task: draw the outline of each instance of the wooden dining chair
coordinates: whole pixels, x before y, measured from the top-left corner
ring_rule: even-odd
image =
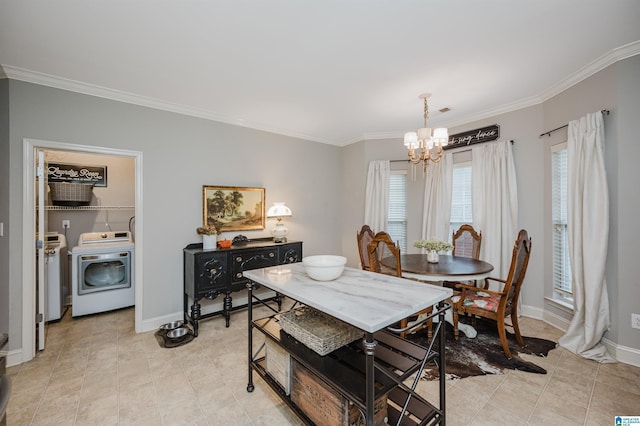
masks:
[[[472,225],[466,224],[462,224],[457,230],[452,233],[452,243],[453,247],[452,254],[454,256],[468,257],[478,260],[479,258],[482,239],[482,233],[475,230]],[[454,289],[454,294],[451,299],[453,304],[458,303],[460,291],[456,289],[457,284],[470,285],[475,285],[475,281],[444,281],[442,286]],[[458,322],[458,313],[456,309],[452,309],[454,325],[454,337],[457,341],[459,337]]]
[[[398,244],[393,242],[389,234],[383,231],[376,233],[367,250],[370,269],[373,272],[381,273],[398,277],[402,277],[401,259],[400,248]],[[433,308],[429,307],[414,314],[414,316],[418,316],[422,314],[431,314]],[[428,337],[430,340],[432,333],[432,322],[430,319],[425,326],[428,330]],[[404,328],[408,326],[409,318],[405,318],[400,321],[399,328]],[[406,332],[401,332],[399,337],[403,338],[406,336]],[[412,331],[414,332],[424,328],[422,327]]]
[[[452,254],[455,256],[462,256],[472,258],[478,260],[479,258],[482,239],[482,233],[475,230],[472,225],[462,224],[458,230],[452,233],[452,241],[453,249]]]
[[[452,256],[458,256],[467,257],[479,260],[480,250],[482,239],[482,233],[475,230],[472,225],[462,224],[458,230],[452,233],[452,246],[453,244]],[[443,283],[444,287],[454,288],[458,284],[465,284],[469,285],[473,282],[445,281]]]
[[[523,348],[525,344],[519,330],[517,306],[519,296],[527,268],[531,250],[531,241],[526,230],[522,229],[519,233],[514,245],[509,273],[506,279],[488,278],[483,288],[461,284],[456,285],[461,291],[460,299],[454,307],[457,312],[491,319],[496,321],[502,347],[507,358],[511,358],[511,353],[506,338],[505,317],[510,316],[512,325],[518,344]],[[502,286],[502,291],[493,291],[488,289],[489,281],[496,281]]]
[[[362,226],[361,230],[357,232],[357,242],[361,268],[364,270],[370,270],[369,263],[368,252],[367,252],[369,244],[373,239],[375,235],[373,231],[367,224]]]

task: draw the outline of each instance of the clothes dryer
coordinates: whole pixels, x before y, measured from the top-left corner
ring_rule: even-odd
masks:
[[[74,317],[128,307],[135,305],[134,266],[134,245],[130,232],[126,231],[119,232],[100,232],[84,233],[80,235],[78,245],[71,250],[72,299],[72,316]]]

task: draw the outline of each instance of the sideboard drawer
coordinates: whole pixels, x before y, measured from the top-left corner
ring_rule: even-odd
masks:
[[[235,285],[238,282],[247,282],[243,275],[243,271],[278,265],[278,247],[271,247],[266,249],[253,250],[249,250],[233,253],[232,266],[232,280]]]

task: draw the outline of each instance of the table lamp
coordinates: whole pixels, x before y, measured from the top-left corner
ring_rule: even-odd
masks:
[[[283,218],[292,216],[291,210],[286,206],[284,202],[274,202],[272,206],[268,209],[267,214],[267,218],[276,218],[277,220],[276,226],[272,229],[271,233],[274,238],[274,242],[278,243],[287,242],[286,236],[288,232],[288,228],[284,224],[282,221]]]

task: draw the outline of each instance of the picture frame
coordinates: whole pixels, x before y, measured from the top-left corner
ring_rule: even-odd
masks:
[[[203,215],[203,226],[215,226],[219,232],[257,230],[265,229],[266,216],[265,211],[265,188],[203,185],[203,199],[202,203]]]

